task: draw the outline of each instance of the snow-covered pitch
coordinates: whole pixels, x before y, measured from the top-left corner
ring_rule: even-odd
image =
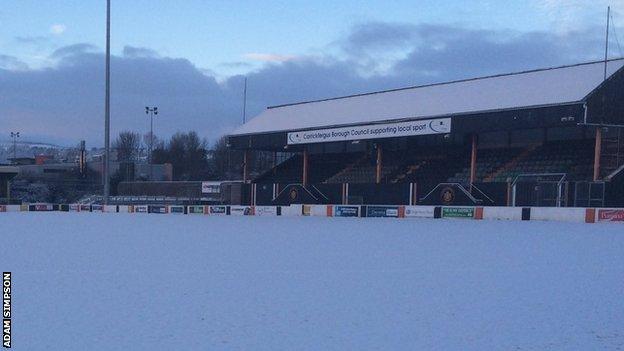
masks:
[[[13,272],[13,349],[18,350],[603,350],[624,348],[624,226],[616,224],[579,224],[544,222],[297,217],[233,217],[68,213],[0,213],[0,269]]]

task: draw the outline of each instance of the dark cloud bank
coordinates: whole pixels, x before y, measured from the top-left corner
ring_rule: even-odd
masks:
[[[602,33],[598,29],[560,35],[540,32],[522,33],[468,29],[448,26],[381,23],[367,23],[355,27],[347,37],[338,42],[340,53],[336,56],[318,56],[269,65],[249,75],[248,115],[254,116],[270,105],[470,77],[580,62],[600,58]],[[114,133],[126,129],[145,131],[149,125],[143,109],[147,105],[158,105],[161,113],[157,118],[156,134],[167,136],[177,131],[195,130],[212,141],[236,127],[241,121],[243,76],[233,76],[220,83],[212,76],[185,59],[163,57],[151,49],[126,47],[122,55],[112,57],[112,125]],[[84,138],[92,145],[102,145],[104,77],[104,57],[99,49],[89,44],[78,44],[57,49],[50,57],[59,61],[55,68],[32,70],[15,58],[0,53],[0,127],[2,131],[19,130],[31,140],[54,142],[67,145]],[[388,53],[400,52],[401,56],[379,74],[378,60]]]

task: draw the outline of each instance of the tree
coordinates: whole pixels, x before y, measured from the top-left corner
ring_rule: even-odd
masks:
[[[187,133],[177,133],[172,136],[166,146],[162,142],[154,146],[153,157],[154,163],[168,163],[172,164],[173,170],[173,176],[175,180],[200,180],[207,179],[211,174],[207,160],[207,144],[205,140],[200,138],[196,132],[192,131]]]
[[[152,162],[153,164],[158,163],[154,161],[153,150],[154,150],[158,147],[164,144],[164,143],[157,135],[150,133],[152,132],[148,132],[143,135],[143,143],[145,146],[145,148],[147,156],[146,158],[149,163],[150,157],[149,152],[150,146],[151,144],[152,152]]]
[[[138,156],[141,145],[141,137],[139,133],[128,131],[124,131],[119,133],[119,135],[113,145],[113,147],[117,152],[117,157],[118,161],[130,163],[135,161]]]
[[[217,179],[225,180],[238,179],[241,177],[242,172],[243,152],[239,150],[233,150],[228,147],[227,142],[227,138],[224,136],[219,139],[214,145],[212,149],[211,168],[213,169],[214,175]]]

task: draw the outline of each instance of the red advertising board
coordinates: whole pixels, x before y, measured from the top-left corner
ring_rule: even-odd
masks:
[[[617,221],[619,222],[624,221],[624,209],[599,209],[598,212],[598,220],[601,221]]]

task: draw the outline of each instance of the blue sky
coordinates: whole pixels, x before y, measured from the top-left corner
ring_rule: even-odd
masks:
[[[624,0],[601,1],[557,0],[497,1],[288,1],[213,1],[113,0],[113,80],[113,131],[142,129],[139,112],[144,104],[163,104],[160,135],[167,136],[178,130],[196,129],[211,141],[233,129],[240,119],[241,74],[249,77],[249,111],[252,116],[267,105],[486,74],[570,63],[600,58],[607,3],[613,6],[616,33],[624,40]],[[0,91],[5,97],[0,102],[0,141],[9,128],[20,128],[34,140],[72,144],[83,138],[94,144],[101,143],[100,123],[102,52],[104,47],[105,1],[82,0],[46,1],[4,1],[0,14]],[[77,130],[68,131],[58,126],[85,120]],[[620,56],[614,36],[611,56]]]

